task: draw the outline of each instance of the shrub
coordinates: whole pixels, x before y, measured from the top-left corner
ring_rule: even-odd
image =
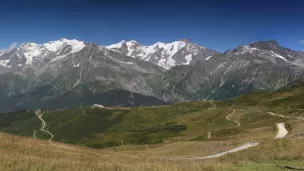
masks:
[[[173,132],[177,132],[178,133],[182,131],[187,129],[187,126],[185,125],[172,125],[174,126],[169,126],[164,128],[165,130]]]

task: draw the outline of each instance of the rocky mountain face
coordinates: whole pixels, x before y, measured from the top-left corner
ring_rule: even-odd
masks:
[[[248,45],[244,46],[240,46],[240,47],[233,50],[226,51],[225,54],[228,56],[236,55],[253,56],[269,59],[273,61],[274,63],[276,58],[279,58],[289,63],[303,67],[304,67],[304,60],[303,55],[304,57],[304,52],[294,51],[290,49],[281,47],[277,42],[272,40],[273,41],[268,41],[254,42]]]
[[[156,43],[150,46],[143,46],[135,41],[121,41],[120,43],[108,46],[101,46],[94,43],[86,43],[76,40],[61,39],[43,44],[25,43],[14,49],[0,50],[0,107],[0,111],[9,111],[19,109],[78,107],[82,105],[102,104],[112,106],[125,106],[158,105],[178,101],[214,99],[229,99],[253,91],[273,91],[294,84],[304,78],[304,53],[281,47],[276,41],[256,42],[227,51],[222,54],[190,42],[186,40],[169,43]]]
[[[273,91],[303,81],[304,73],[303,61],[304,57],[304,53],[295,51],[281,47],[276,41],[266,41],[264,42],[255,42],[251,44],[233,49],[219,55],[214,55],[206,59],[201,59],[189,65],[174,67],[159,78],[157,79],[162,80],[161,83],[154,81],[155,92],[158,92],[160,95],[172,100],[173,99],[177,101],[194,100],[216,99],[216,100],[233,98],[253,91]]]
[[[81,41],[61,39],[63,40],[56,41],[41,45],[30,43],[23,44],[18,48],[9,50],[1,55],[1,59],[8,61],[1,69],[2,73],[0,77],[3,81],[0,84],[0,110],[11,110],[22,107],[33,106],[39,102],[44,101],[50,101],[63,98],[68,99],[78,99],[75,106],[82,104],[89,105],[85,103],[90,96],[98,98],[102,94],[111,90],[123,90],[135,92],[139,92],[133,96],[144,96],[149,94],[147,86],[143,80],[157,74],[163,73],[164,69],[151,63],[126,56],[119,52],[111,50],[93,43],[85,44]],[[155,98],[150,105],[159,104],[163,104],[163,101],[152,96],[147,99]],[[71,101],[67,100],[62,104],[56,107],[68,106]],[[121,105],[118,100],[113,105]],[[10,55],[16,52],[21,55]],[[19,63],[14,62],[20,59]],[[124,96],[120,99],[127,99]],[[140,105],[140,103],[134,102],[136,104]],[[147,105],[147,102],[141,103]],[[121,102],[122,105],[127,103]]]

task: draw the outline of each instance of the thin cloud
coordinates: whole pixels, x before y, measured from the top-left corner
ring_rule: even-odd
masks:
[[[299,40],[299,43],[304,44],[304,40]]]
[[[18,46],[18,42],[13,42],[9,47],[9,49],[12,49],[17,47]]]

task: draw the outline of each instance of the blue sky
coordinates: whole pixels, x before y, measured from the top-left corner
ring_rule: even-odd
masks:
[[[122,40],[135,40],[144,45],[152,44],[158,41],[165,42],[170,42],[186,38],[193,42],[221,52],[238,46],[244,44],[248,44],[254,41],[265,40],[276,40],[283,46],[297,50],[304,50],[304,32],[304,2],[301,0],[276,1],[270,0],[257,0],[253,1],[239,0],[161,0],[148,1],[142,0],[39,0],[11,0],[6,2],[1,2],[0,13],[0,19],[1,23],[0,32],[0,48],[7,48],[14,43],[33,42],[42,43],[63,38],[73,38],[89,42],[97,42],[98,44],[105,45],[116,43]]]

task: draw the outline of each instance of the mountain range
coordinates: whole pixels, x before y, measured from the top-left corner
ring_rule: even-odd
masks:
[[[255,42],[221,53],[193,43],[186,39],[169,43],[158,42],[152,45],[144,46],[134,40],[121,42],[107,46],[102,46],[95,43],[86,43],[75,39],[71,40],[63,39],[42,44],[30,43],[26,42],[16,48],[0,50],[0,107],[0,111],[10,111],[20,109],[57,108],[77,107],[84,105],[101,104],[109,106],[144,106],[157,105],[175,102],[213,99],[218,100],[233,98],[254,91],[273,91],[302,82],[304,75],[304,52],[291,50],[280,46],[278,42],[272,40]]]

